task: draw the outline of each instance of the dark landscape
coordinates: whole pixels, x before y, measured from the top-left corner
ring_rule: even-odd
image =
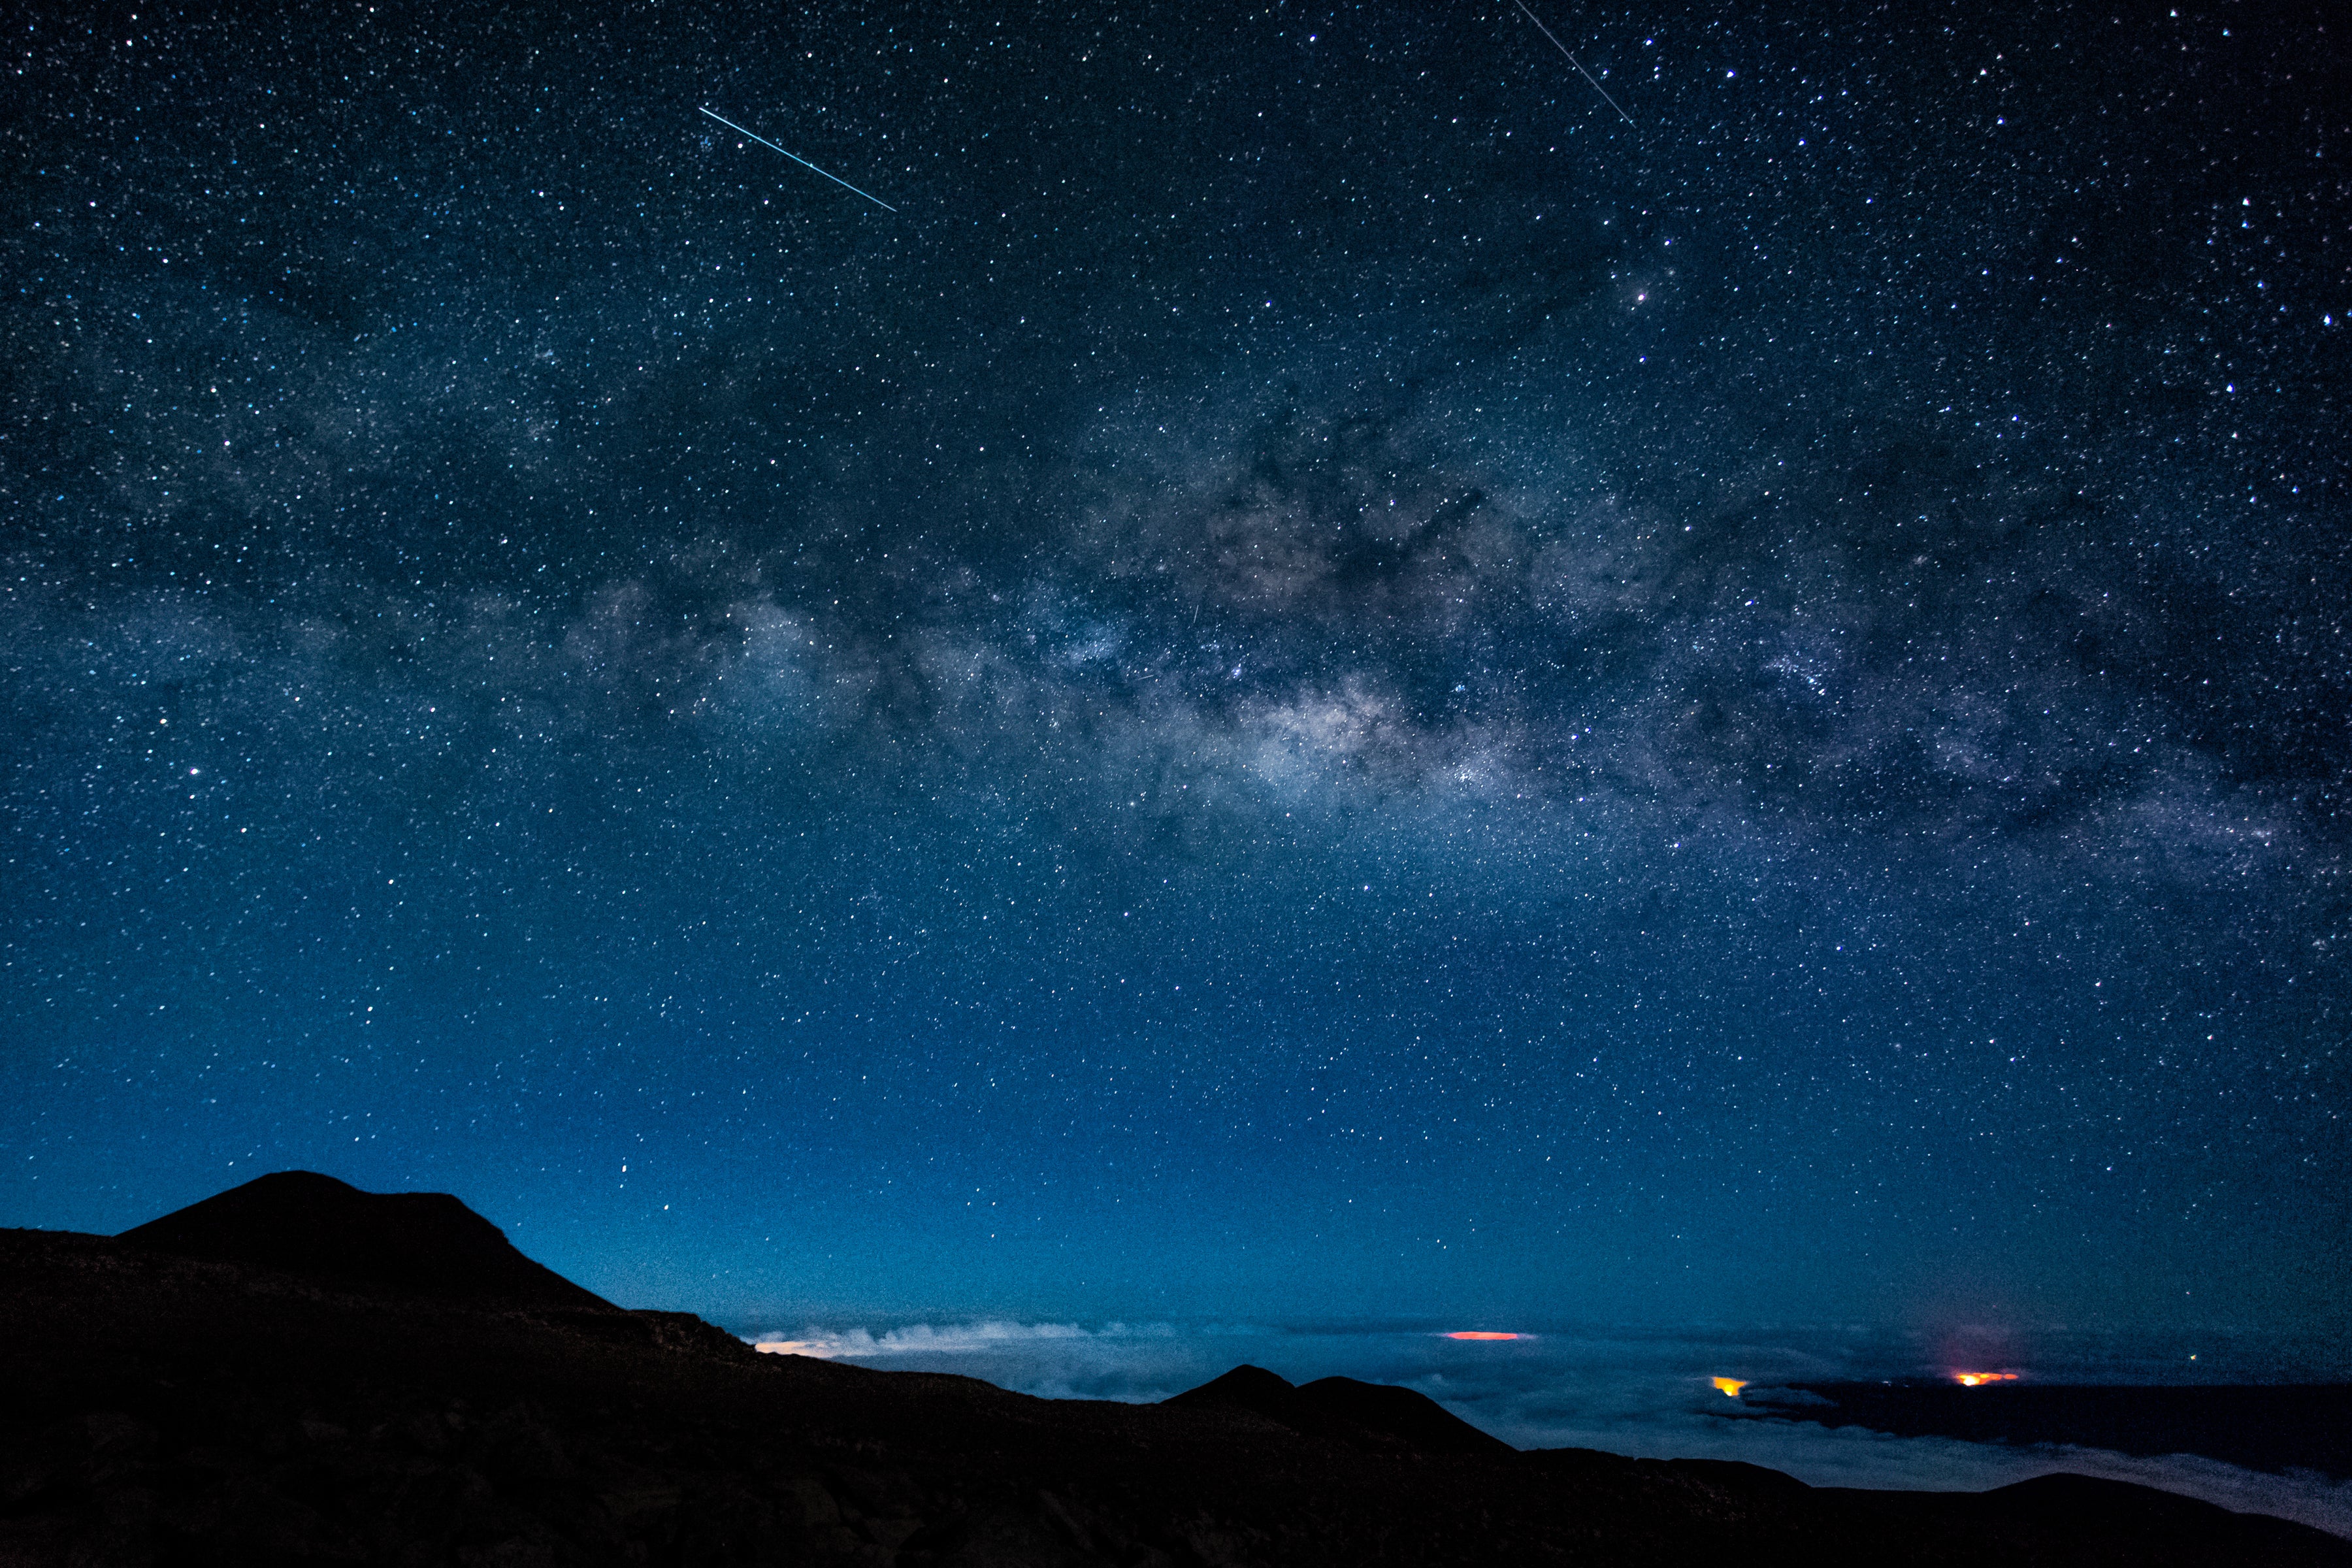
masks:
[[[0,1231],[1,1564],[497,1563],[1163,1564],[1622,1563],[2352,1564],[2352,1542],[2120,1482],[2060,1474],[1981,1494],[1817,1489],[1768,1469],[1727,1462],[1635,1460],[1583,1449],[1516,1452],[1412,1391],[1331,1377],[1300,1386],[1247,1366],[1159,1405],[1039,1400],[953,1375],[877,1372],[757,1352],[689,1314],[618,1309],[531,1262],[453,1196],[364,1194],[326,1176],[284,1172],[117,1236]]]

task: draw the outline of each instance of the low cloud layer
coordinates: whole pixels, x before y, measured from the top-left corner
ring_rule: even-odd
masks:
[[[1918,1344],[1858,1330],[1763,1331],[1736,1336],[1560,1333],[1465,1343],[1436,1330],[1366,1331],[1110,1324],[1099,1326],[996,1321],[753,1335],[761,1351],[847,1360],[880,1369],[957,1372],[1042,1397],[1157,1402],[1245,1363],[1266,1366],[1297,1382],[1335,1373],[1412,1387],[1519,1448],[1583,1447],[1639,1457],[1738,1459],[1782,1470],[1815,1486],[1979,1491],[2058,1470],[2154,1486],[2239,1510],[2287,1517],[2352,1539],[2352,1479],[2310,1471],[2263,1472],[2196,1455],[2137,1456],[2070,1445],[1991,1445],[1768,1417],[1715,1387],[1714,1377],[1735,1375],[1757,1386],[1910,1373]]]

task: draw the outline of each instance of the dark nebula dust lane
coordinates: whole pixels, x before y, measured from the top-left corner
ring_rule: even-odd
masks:
[[[13,36],[0,450],[0,683],[5,683],[0,1217],[111,1231],[266,1169],[460,1192],[532,1254],[603,1295],[780,1323],[796,1313],[2125,1324],[2315,1331],[2352,1286],[2345,1024],[2347,550],[2344,51],[2319,9],[1576,11],[1475,6],[937,11],[862,5],[761,15],[670,5],[458,17],[421,8],[34,11]]]

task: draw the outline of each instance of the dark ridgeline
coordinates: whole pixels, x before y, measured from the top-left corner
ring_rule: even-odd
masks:
[[[1584,1449],[1517,1453],[1413,1392],[1331,1377],[1301,1386],[1248,1366],[1156,1406],[1031,1399],[968,1378],[877,1372],[755,1352],[688,1315],[622,1310],[520,1257],[488,1223],[445,1194],[367,1194],[324,1177],[290,1173],[264,1179],[117,1237],[0,1231],[0,1565],[856,1563],[921,1568],[1559,1563],[2328,1564],[2352,1568],[2352,1542],[2122,1483],[2061,1475],[1977,1495],[1818,1489],[1752,1465],[1624,1459]]]
[[[291,1171],[271,1173],[126,1231],[118,1239],[184,1257],[248,1265],[361,1285],[546,1308],[610,1309],[613,1305],[519,1252],[500,1230],[450,1194],[431,1193],[370,1194],[322,1173]]]
[[[1517,1452],[1511,1447],[1452,1415],[1433,1400],[1413,1390],[1333,1375],[1298,1387],[1267,1370],[1245,1364],[1162,1403],[1189,1408],[1237,1410],[1254,1413],[1292,1431],[1375,1453],[1500,1455]]]

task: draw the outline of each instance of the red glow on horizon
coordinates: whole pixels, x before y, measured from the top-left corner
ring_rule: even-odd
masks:
[[[2012,1372],[1956,1372],[1951,1374],[1955,1381],[1964,1386],[1973,1387],[1991,1383],[2018,1380],[2020,1374]]]
[[[1520,1337],[1518,1333],[1478,1331],[1458,1331],[1449,1332],[1443,1336],[1451,1340],[1488,1342],[1500,1341],[1512,1341]]]

